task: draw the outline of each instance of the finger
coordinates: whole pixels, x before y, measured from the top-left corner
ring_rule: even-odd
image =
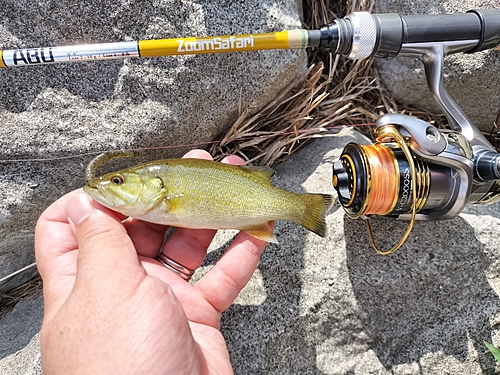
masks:
[[[194,270],[198,268],[203,263],[207,250],[217,231],[210,229],[198,229],[176,228],[165,244],[162,251],[167,257],[187,268]]]
[[[35,252],[37,267],[43,280],[44,286],[43,290],[46,313],[53,306],[56,312],[61,305],[67,298],[72,290],[76,273],[77,243],[68,220],[66,209],[67,202],[77,195],[83,193],[82,189],[78,189],[65,195],[52,204],[42,213],[37,222],[35,230]]]
[[[210,305],[191,284],[187,283],[177,275],[163,266],[159,262],[149,258],[140,257],[141,263],[148,275],[153,276],[166,283],[171,287],[180,303],[185,307],[185,314],[189,321],[195,322],[208,325],[218,329],[219,327],[221,314]]]
[[[235,165],[243,166],[246,164],[244,160],[242,158],[235,155],[228,155],[230,156],[226,156],[222,161],[222,163],[225,163]]]
[[[63,255],[76,249],[77,245],[70,226],[68,220],[66,209],[67,202],[77,194],[83,193],[81,188],[65,195],[52,204],[42,213],[37,222],[35,232],[35,253],[37,266],[41,275],[44,279],[50,277],[56,271],[60,269],[57,265],[58,258]]]
[[[204,150],[199,149],[195,149],[186,153],[182,158],[195,158],[200,159],[213,160],[212,156],[206,151]]]
[[[138,255],[139,255],[151,258],[156,258],[164,241],[166,233],[171,228],[169,226],[151,223],[133,218],[129,218],[123,222],[128,234],[132,241],[136,249]]]
[[[67,207],[70,202],[78,196],[86,196],[80,188],[63,196],[47,208],[42,214],[37,222],[35,233],[35,251],[37,266],[44,282],[44,296],[46,315],[48,318],[53,313],[59,309],[62,304],[68,297],[73,288],[76,272],[78,249],[78,243],[68,217]],[[117,215],[117,220],[123,219],[123,216]]]
[[[240,232],[223,256],[212,269],[195,284],[195,288],[201,292],[204,297],[217,311],[222,312],[226,310],[234,301],[242,289],[248,282],[252,276],[258,264],[261,255],[267,243],[250,235],[245,232]],[[272,227],[275,223],[270,223]]]
[[[83,282],[86,288],[99,288],[103,285],[109,286],[113,290],[117,285],[125,285],[133,281],[136,276],[140,279],[145,273],[138,260],[137,254],[132,242],[119,218],[114,212],[98,204],[86,194],[77,194],[68,203],[66,209],[68,217],[72,224],[73,232],[78,244],[78,253],[77,274],[75,288],[79,282]]]

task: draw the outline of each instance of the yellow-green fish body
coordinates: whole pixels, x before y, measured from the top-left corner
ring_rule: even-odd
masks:
[[[90,180],[84,188],[89,195],[103,205],[128,216],[150,222],[188,228],[233,229],[244,230],[256,237],[272,242],[276,242],[268,222],[275,220],[291,220],[322,236],[326,235],[325,216],[332,204],[332,196],[320,194],[296,194],[273,186],[270,182],[274,170],[264,167],[247,167],[230,165],[202,159],[167,159],[139,165]]]

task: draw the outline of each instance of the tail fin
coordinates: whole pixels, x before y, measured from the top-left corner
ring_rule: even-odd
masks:
[[[305,208],[301,218],[297,222],[307,229],[324,238],[327,234],[327,230],[325,218],[333,203],[333,196],[324,194],[303,194],[301,196],[305,204]]]

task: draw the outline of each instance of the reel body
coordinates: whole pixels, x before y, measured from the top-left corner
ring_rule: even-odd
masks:
[[[440,130],[428,123],[410,116],[395,114],[388,114],[379,119],[375,128],[376,142],[370,145],[350,143],[344,148],[340,157],[333,165],[333,176],[332,183],[337,192],[339,200],[350,218],[365,218],[374,248],[381,254],[391,253],[401,246],[408,236],[415,220],[429,220],[453,218],[461,212],[467,203],[490,203],[500,198],[498,180],[500,179],[498,154],[490,149],[482,148],[476,151],[465,135],[453,130]],[[398,245],[387,251],[380,250],[375,244],[368,219],[372,215],[411,221],[407,231]]]
[[[416,219],[425,220],[451,218],[461,211],[470,198],[474,182],[473,173],[474,168],[472,146],[462,134],[451,131],[443,133],[428,123],[405,115],[386,115],[379,120],[376,128],[377,142],[371,145],[349,144],[345,147],[339,159],[333,166],[333,185],[347,214],[353,218],[369,215],[389,216],[401,219],[406,219],[412,208],[412,189],[416,190]],[[412,131],[431,135],[433,144],[439,144],[435,150],[423,149],[422,145],[417,144],[406,128],[410,122]],[[404,140],[408,144],[415,169],[415,181],[411,177],[411,165],[401,147],[387,132],[388,128],[401,134]]]

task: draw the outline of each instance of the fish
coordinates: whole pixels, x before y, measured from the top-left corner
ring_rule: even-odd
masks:
[[[84,191],[101,204],[124,215],[148,222],[186,228],[227,229],[242,230],[255,237],[273,243],[277,241],[268,222],[277,220],[286,220],[295,222],[322,237],[327,236],[326,216],[333,203],[333,195],[310,193],[298,194],[274,186],[270,183],[275,171],[271,168],[258,166],[237,166],[209,160],[183,158],[181,159],[167,159],[149,162],[95,177],[89,171]]]

